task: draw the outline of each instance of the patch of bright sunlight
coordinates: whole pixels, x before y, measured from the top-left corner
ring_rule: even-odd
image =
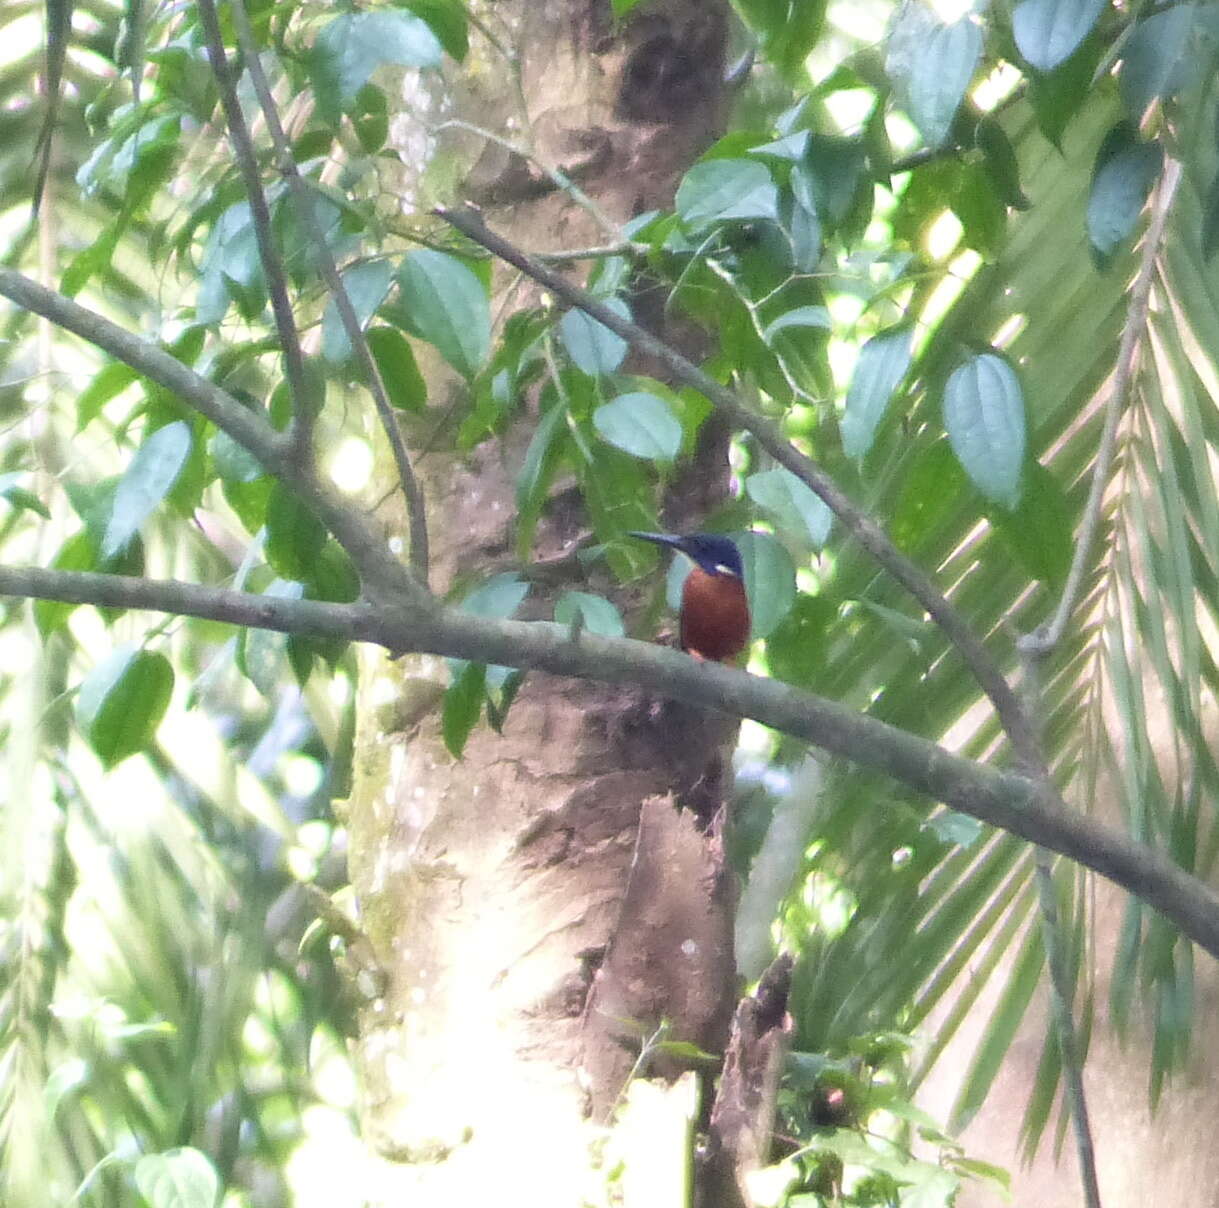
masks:
[[[892,110],[885,115],[886,135],[895,154],[899,155],[909,152],[921,142],[917,127],[900,111]]]
[[[774,745],[774,734],[768,727],[750,719],[745,719],[741,722],[737,745],[737,757],[756,756],[770,757]]]
[[[329,474],[339,489],[347,493],[355,493],[365,488],[370,480],[373,468],[373,454],[368,441],[357,436],[348,436],[342,440],[329,461]]]
[[[945,208],[928,226],[923,241],[926,254],[934,262],[944,261],[956,249],[963,233],[963,227],[957,216],[951,209]]]
[[[919,318],[926,328],[934,327],[944,316],[959,296],[982,262],[980,255],[971,249],[966,249],[953,259],[945,276],[928,299]]]
[[[302,1115],[303,1138],[286,1162],[285,1176],[292,1193],[293,1208],[331,1208],[337,1204],[361,1204],[372,1189],[368,1153],[358,1136],[347,1113],[334,1107],[318,1104],[306,1108]]]
[[[1015,339],[1027,326],[1027,317],[1021,312],[1008,316],[993,335],[991,343],[995,348],[1003,348],[1012,343]]]
[[[971,95],[974,102],[982,112],[989,113],[1010,96],[1023,79],[1022,73],[1013,65],[1003,62],[987,75],[974,89]]]
[[[810,917],[811,930],[826,940],[833,939],[844,932],[857,907],[857,900],[838,880],[823,873],[814,872],[806,878],[801,895]]]
[[[859,345],[856,341],[832,337],[828,344],[827,355],[833,379],[840,389],[844,389],[851,379],[858,356]]]
[[[323,770],[319,762],[313,757],[297,752],[288,752],[278,757],[276,769],[289,793],[297,797],[309,797],[316,791],[322,779]]]
[[[844,133],[852,133],[860,129],[875,103],[875,94],[871,90],[860,88],[839,90],[826,95],[823,102],[825,107],[838,130]]]
[[[975,0],[929,0],[929,5],[942,22],[952,24],[964,17],[973,11],[975,7]]]
[[[888,3],[869,2],[865,0],[842,0],[831,5],[828,10],[828,21],[836,30],[869,44],[879,42],[884,36],[892,15],[892,6]]]

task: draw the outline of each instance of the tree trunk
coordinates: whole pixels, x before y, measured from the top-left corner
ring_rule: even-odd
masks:
[[[444,750],[437,706],[448,672],[439,659],[410,658],[370,666],[364,678],[355,788],[350,806],[351,874],[385,990],[362,1010],[357,1057],[363,1086],[365,1136],[388,1161],[384,1201],[472,1205],[490,1182],[497,1200],[563,1207],[604,1200],[611,1156],[603,1139],[646,1038],[658,1033],[722,1054],[734,1003],[730,880],[722,864],[718,833],[734,725],[627,689],[529,675],[500,734],[478,728],[458,763]],[[538,159],[563,170],[616,223],[670,200],[680,175],[721,130],[726,6],[694,0],[655,5],[616,30],[607,3],[519,1],[485,15],[494,31],[512,31]],[[488,442],[464,457],[444,450],[447,429],[420,463],[433,535],[433,588],[442,592],[512,565],[515,476],[537,419],[536,399],[529,399],[503,441]],[[523,247],[545,250],[605,244],[606,232],[533,164],[486,142],[460,193],[482,204],[489,224]],[[727,487],[727,432],[709,429],[665,500],[664,522],[674,529],[692,528]],[[509,68],[501,58],[466,65],[463,80],[476,82],[455,116],[523,143]],[[560,483],[539,525],[534,557],[560,560],[590,531],[577,491]],[[570,557],[561,563],[617,599],[628,619],[638,613],[643,589],[618,589],[603,569],[586,572]],[[493,313],[501,318],[529,299],[509,273],[497,271]],[[554,583],[532,590],[524,615],[549,617]],[[662,1055],[640,1073],[675,1078],[682,1068]],[[665,330],[663,334],[698,356],[697,336]],[[692,1111],[676,1093],[665,1100],[670,1120]],[[433,374],[432,398],[461,388]],[[676,1188],[690,1154],[673,1153]],[[647,319],[647,297],[634,297],[635,316]]]

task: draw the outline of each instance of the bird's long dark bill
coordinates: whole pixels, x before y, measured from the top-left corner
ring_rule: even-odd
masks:
[[[636,531],[629,531],[627,535],[657,544],[679,549],[683,549],[684,539],[678,536],[662,533],[656,533]]]

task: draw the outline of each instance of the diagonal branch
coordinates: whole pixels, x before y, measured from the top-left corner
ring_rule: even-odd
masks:
[[[312,467],[301,465],[295,456],[291,440],[212,382],[193,371],[175,357],[99,315],[13,271],[0,269],[0,295],[91,343],[168,390],[229,435],[258,459],[264,469],[292,486],[354,560],[366,592],[390,599],[406,599],[418,608],[428,605],[429,597],[390,552],[384,538],[318,479]]]
[[[677,379],[701,393],[736,426],[751,433],[778,463],[804,481],[827,505],[873,558],[918,600],[960,652],[987,696],[991,699],[1016,752],[1023,754],[1036,749],[1035,737],[1019,699],[984,646],[926,574],[899,551],[873,519],[853,503],[816,463],[785,439],[778,427],[742,404],[735,395],[663,341],[621,316],[555,271],[535,261],[489,230],[477,209],[440,209],[435,212],[466,236],[613,331],[638,350],[661,362]]]
[[[376,602],[341,604],[275,598],[172,581],[34,568],[0,567],[0,595],[159,611],[281,631],[374,642],[397,652],[413,651],[615,683],[631,683],[672,699],[737,717],[748,717],[898,780],[908,788],[1086,865],[1157,909],[1212,955],[1219,956],[1219,896],[1163,853],[1084,816],[1059,808],[1039,780],[973,763],[928,740],[788,685],[715,663],[697,662],[679,651],[634,640],[604,637],[554,623],[489,620],[443,606],[416,609]]]
[[[410,566],[423,587],[427,585],[429,553],[425,500],[411,463],[393,406],[347,290],[316,216],[308,183],[302,177],[292,155],[290,145],[262,67],[243,1],[232,0],[230,8],[245,62],[271,136],[278,166],[285,177],[299,217],[307,233],[318,265],[335,302],[336,309],[369,388],[390,448],[406,501]]]
[[[235,80],[227,59],[214,0],[199,0],[199,10],[210,60],[250,208],[261,263],[283,352],[286,373],[294,405],[293,433],[297,455],[304,461],[311,459],[311,435],[315,401],[310,395],[304,368],[304,358],[288,292],[283,268],[274,246],[270,211],[263,188],[251,137],[236,91]]]

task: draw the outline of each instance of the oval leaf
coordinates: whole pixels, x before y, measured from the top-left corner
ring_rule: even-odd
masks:
[[[741,554],[746,591],[749,599],[753,638],[766,638],[790,612],[797,595],[795,567],[787,549],[771,533],[747,532],[733,535]]]
[[[24,475],[19,471],[0,474],[0,499],[4,499],[14,510],[30,510],[50,520],[50,513],[45,504],[32,492],[21,484],[20,480]]]
[[[330,121],[353,104],[360,90],[379,66],[388,63],[406,67],[427,68],[439,66],[442,54],[441,44],[427,23],[409,12],[381,10],[374,12],[345,13],[333,18],[317,35],[312,56],[313,72],[318,104]]]
[[[152,1208],[214,1208],[219,1194],[219,1178],[209,1159],[199,1150],[187,1146],[156,1154],[145,1155],[137,1161],[134,1170],[134,1180],[140,1193]]]
[[[1154,100],[1175,95],[1185,84],[1189,68],[1196,65],[1199,55],[1190,45],[1196,18],[1195,5],[1177,2],[1139,22],[1125,43],[1120,78],[1120,90],[1123,102],[1132,119],[1137,123]]]
[[[460,661],[454,669],[451,682],[445,693],[442,709],[442,734],[446,747],[455,759],[461,758],[467,740],[480,716],[486,693],[487,667],[483,664]]]
[[[874,335],[861,349],[847,394],[841,425],[843,447],[848,456],[859,460],[869,451],[890,399],[908,371],[911,360],[911,328],[905,324]]]
[[[472,378],[486,360],[490,345],[490,315],[487,294],[480,280],[467,266],[452,256],[429,249],[421,249],[407,254],[398,272],[398,281],[411,330],[435,346],[449,363],[466,378]]]
[[[833,514],[829,508],[810,487],[785,468],[781,467],[751,475],[746,481],[746,491],[750,498],[773,514],[782,529],[800,541],[818,548],[824,545],[832,526]]]
[[[563,594],[555,605],[554,618],[557,623],[574,628],[581,628],[600,635],[614,637],[625,637],[625,627],[617,607],[610,601],[594,594],[575,591],[568,591]]]
[[[560,323],[560,334],[565,348],[573,363],[582,371],[591,376],[612,373],[622,364],[629,346],[626,341],[581,310],[572,309],[565,314]],[[609,298],[606,302],[607,307],[628,321],[631,317],[629,309],[624,301],[618,298]]]
[[[672,461],[680,450],[682,438],[681,424],[666,402],[654,394],[643,392],[632,392],[621,396],[598,408],[593,415],[593,423],[599,434],[609,443],[637,457],[662,461]]]
[[[529,590],[529,585],[511,572],[496,575],[467,595],[459,605],[461,610],[483,619],[504,619],[512,616],[523,601]]]
[[[1115,126],[1106,137],[1098,154],[1091,184],[1086,217],[1087,229],[1094,259],[1100,268],[1106,268],[1112,261],[1115,252],[1131,233],[1162,167],[1163,153],[1158,144],[1140,142],[1133,126],[1124,122]]]
[[[808,305],[794,308],[785,312],[768,324],[763,333],[767,343],[771,344],[775,335],[782,330],[795,327],[806,328],[811,327],[832,330],[832,322],[828,311],[824,306]]]
[[[1012,12],[1012,30],[1019,52],[1031,66],[1042,72],[1049,72],[1070,57],[1094,26],[1108,0],[1022,0]]]
[[[165,656],[131,646],[119,647],[91,671],[81,685],[76,704],[76,720],[82,733],[106,768],[110,768],[129,756],[145,749],[152,740],[171,698],[174,679],[172,667]]]
[[[1020,501],[1026,432],[1023,394],[1016,374],[1005,360],[994,354],[984,354],[973,358],[953,372],[945,387],[943,405],[945,424],[953,451],[969,477],[986,498],[1013,510]]]
[[[385,298],[392,280],[392,267],[384,259],[355,264],[342,272],[342,282],[362,330]],[[337,302],[332,296],[327,302],[323,318],[322,333],[322,356],[331,365],[340,365],[352,356],[352,347],[338,310]]]
[[[982,35],[978,26],[967,16],[950,25],[944,24],[921,3],[904,4],[890,36],[886,64],[886,70],[902,103],[930,147],[938,147],[947,138],[958,109],[979,62],[982,50]]]
[[[371,353],[377,364],[391,404],[399,410],[415,412],[423,411],[427,398],[426,384],[419,370],[411,346],[398,330],[388,327],[374,327],[368,331],[366,337]]]
[[[188,460],[192,446],[191,428],[185,421],[177,421],[159,429],[146,439],[136,453],[116,489],[102,544],[101,557],[105,562],[121,552],[173,486]]]
[[[326,542],[327,534],[324,525],[291,488],[277,482],[272,489],[266,511],[266,538],[264,548],[267,560],[279,575],[288,580],[307,580],[314,568],[314,564]]]
[[[716,159],[694,165],[686,174],[678,188],[675,203],[678,214],[687,226],[696,227],[730,219],[774,218],[777,214],[778,193],[766,166],[755,161],[742,159]]]

